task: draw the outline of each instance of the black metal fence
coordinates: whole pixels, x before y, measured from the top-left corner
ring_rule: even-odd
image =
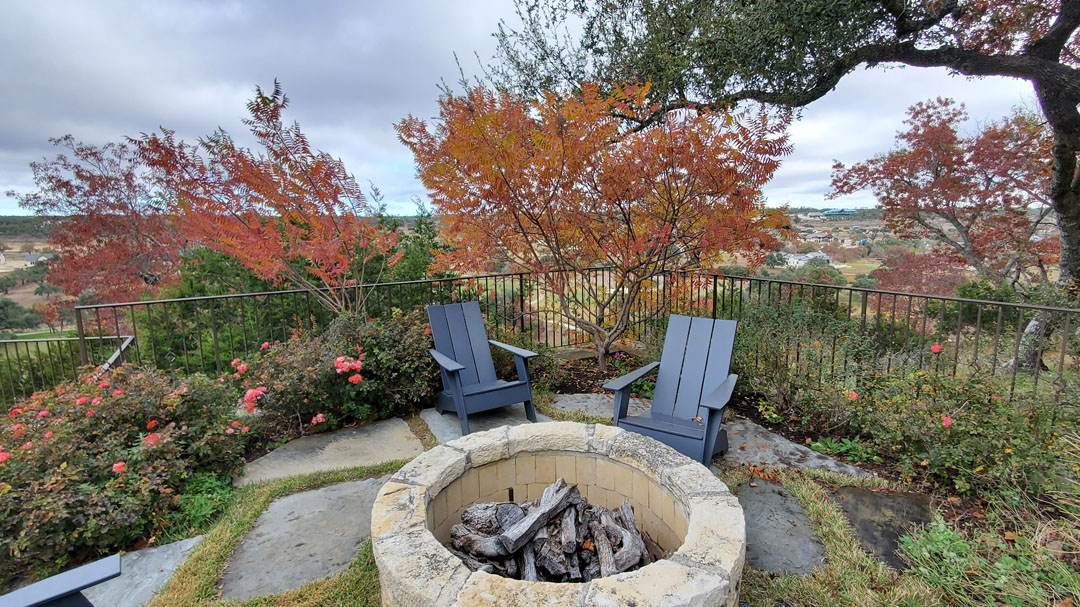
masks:
[[[648,283],[632,305],[628,337],[646,342],[658,340],[670,312],[740,320],[741,348],[782,348],[784,365],[816,374],[818,381],[842,382],[859,372],[890,372],[900,368],[952,374],[984,373],[1001,377],[1009,384],[1009,395],[1040,394],[1062,402],[1078,385],[1080,310],[794,282],[693,271],[667,272]],[[310,293],[299,289],[268,292],[82,306],[76,308],[77,337],[2,341],[4,361],[0,361],[0,397],[9,400],[75,377],[80,366],[125,361],[166,369],[221,374],[233,358],[248,356],[266,342],[278,341],[325,326],[333,317]],[[527,274],[517,273],[367,285],[365,313],[372,318],[429,305],[477,299],[495,329],[528,332],[533,340],[557,348],[591,343],[591,337],[569,321],[552,290]],[[611,270],[598,269],[572,280],[587,281],[593,289],[577,288],[570,310],[579,316],[596,318],[599,303],[587,293],[615,294],[614,309],[622,305]],[[1029,367],[1009,363],[1031,350],[1039,363]],[[1040,331],[1024,333],[1033,318],[1042,320]],[[757,331],[764,339],[748,339]]]

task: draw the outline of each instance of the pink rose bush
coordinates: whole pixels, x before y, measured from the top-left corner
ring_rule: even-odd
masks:
[[[162,534],[179,506],[177,499],[193,476],[211,474],[227,478],[242,465],[250,429],[249,425],[230,426],[236,415],[234,389],[199,375],[179,381],[159,371],[149,371],[125,365],[107,372],[102,378],[82,377],[22,400],[0,414],[0,542],[0,586],[37,572],[55,570],[57,564],[76,556],[68,565],[78,564],[78,555],[94,555],[128,549],[139,539]],[[92,534],[86,530],[90,519],[95,521]],[[224,426],[234,430],[231,436],[221,430]]]

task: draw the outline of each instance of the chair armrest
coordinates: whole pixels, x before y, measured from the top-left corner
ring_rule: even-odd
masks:
[[[537,353],[510,345],[505,343],[489,339],[489,344],[500,348],[509,352],[514,355],[527,359],[537,356]]]
[[[434,349],[429,349],[429,352],[435,360],[442,368],[448,372],[456,372],[465,369],[465,366],[455,361],[449,357],[441,353]]]
[[[738,378],[737,374],[730,374],[726,380],[710,394],[702,398],[700,405],[718,411],[723,409],[728,403],[731,397]]]
[[[118,577],[121,573],[121,561],[119,555],[112,555],[35,583],[0,597],[0,604],[9,607],[29,607],[59,604],[69,604],[64,598],[79,595],[80,591],[108,580]],[[89,604],[84,598],[85,603],[78,603],[69,598],[70,604]]]
[[[622,376],[609,382],[602,387],[605,389],[615,391],[621,390],[629,387],[634,382],[652,371],[659,366],[660,362],[653,362],[638,369]]]

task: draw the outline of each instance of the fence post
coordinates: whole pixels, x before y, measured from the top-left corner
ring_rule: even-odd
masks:
[[[525,274],[521,273],[519,276],[519,307],[520,315],[519,324],[521,333],[524,333],[526,328],[525,315],[525,301],[526,303],[525,294]]]
[[[88,356],[86,347],[86,343],[82,312],[82,308],[75,308],[78,341],[79,345],[79,354],[81,367],[89,364]]]
[[[713,292],[712,305],[712,319],[714,320],[718,318],[717,305],[718,298],[717,281],[717,276],[714,273],[712,283]]]

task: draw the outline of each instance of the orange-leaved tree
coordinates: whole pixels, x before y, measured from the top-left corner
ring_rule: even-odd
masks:
[[[48,238],[59,257],[49,267],[48,282],[62,288],[70,297],[89,296],[98,301],[112,302],[136,300],[143,292],[156,290],[176,277],[180,256],[186,247],[186,239],[170,216],[167,202],[154,187],[147,170],[129,145],[113,143],[97,146],[77,141],[72,135],[51,139],[53,145],[67,150],[53,159],[30,163],[38,190],[20,195],[9,191],[22,207],[49,218],[55,224]]]
[[[297,123],[285,124],[281,116],[289,101],[277,82],[269,96],[256,87],[255,98],[246,105],[251,116],[244,121],[261,148],[260,153],[238,146],[230,135],[221,129],[192,146],[176,139],[172,131],[142,136],[136,143],[144,160],[156,170],[164,189],[174,197],[178,222],[186,234],[203,245],[235,258],[263,278],[310,291],[323,306],[338,314],[362,313],[370,290],[362,286],[377,281],[384,269],[399,258],[392,253],[398,233],[382,228],[375,219],[379,209],[374,209],[340,159],[313,148]]]
[[[401,140],[414,152],[420,176],[442,217],[443,236],[453,248],[438,259],[443,266],[462,271],[490,270],[497,262],[509,262],[535,276],[551,304],[574,326],[591,336],[602,368],[613,344],[627,331],[640,294],[656,286],[658,277],[674,269],[710,265],[737,251],[751,261],[760,261],[768,250],[780,246],[774,233],[788,224],[782,212],[764,209],[761,190],[788,151],[785,118],[773,118],[765,113],[685,112],[645,129],[630,129],[626,117],[640,117],[654,110],[645,102],[648,86],[624,86],[605,97],[595,85],[585,84],[579,94],[546,93],[536,102],[479,88],[440,99],[440,123],[436,126],[411,116],[396,125]]]

